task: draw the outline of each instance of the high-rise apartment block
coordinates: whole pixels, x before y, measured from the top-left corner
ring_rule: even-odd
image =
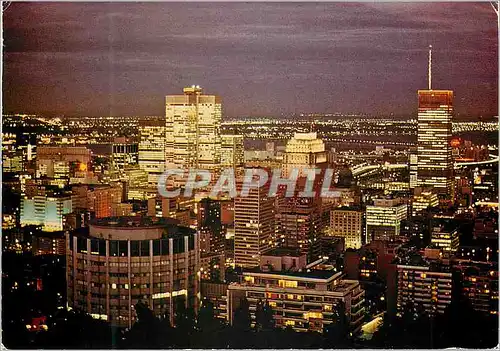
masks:
[[[68,304],[71,308],[79,309],[89,314],[94,318],[105,320],[116,326],[130,328],[137,317],[133,306],[140,301],[146,302],[155,315],[160,316],[167,314],[173,325],[175,312],[179,302],[196,310],[199,306],[199,244],[198,235],[195,230],[177,225],[177,221],[173,219],[122,217],[99,219],[92,223],[89,227],[66,233],[66,273]]]
[[[225,261],[224,256],[225,250],[225,237],[221,220],[221,206],[220,202],[209,198],[203,198],[197,205],[197,225],[200,238],[201,262],[203,270],[201,271],[202,279],[220,280],[216,278],[221,278],[224,271]]]
[[[72,196],[74,208],[84,209],[93,213],[95,218],[111,217],[113,213],[113,205],[122,202],[123,189],[120,183],[115,183],[111,185],[98,184],[92,185],[80,185],[72,187],[73,196]]]
[[[260,300],[267,301],[272,309],[274,321],[277,327],[284,328],[290,327],[297,331],[314,331],[322,333],[324,328],[335,323],[341,323],[338,318],[345,318],[345,324],[348,330],[353,334],[360,331],[365,309],[364,300],[365,293],[358,281],[341,279],[342,273],[337,273],[332,270],[312,270],[308,272],[243,272],[243,282],[228,284],[228,317],[231,325],[234,319],[234,313],[239,306],[242,298],[246,298],[249,302],[252,320],[255,321],[255,309]]]
[[[280,231],[283,238],[282,245],[289,248],[298,248],[301,253],[307,255],[311,260],[313,255],[312,250],[313,244],[320,235],[325,224],[321,221],[321,199],[317,197],[286,197],[281,200],[279,207]]]
[[[499,294],[498,285],[499,279],[498,262],[490,261],[477,261],[468,259],[466,260],[458,259],[453,262],[453,269],[458,272],[461,278],[461,292],[462,296],[468,299],[475,310],[481,313],[491,315],[498,315],[498,311],[499,305],[498,301]]]
[[[448,305],[451,303],[452,293],[452,273],[444,267],[442,267],[422,261],[423,262],[417,264],[413,263],[403,264],[397,265],[397,307],[398,313],[402,313],[409,306],[426,312],[430,314],[443,313]]]

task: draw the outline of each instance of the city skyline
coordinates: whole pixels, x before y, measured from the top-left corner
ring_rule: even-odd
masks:
[[[491,348],[498,344],[499,174],[497,58],[500,0],[496,3],[223,3],[4,3],[4,99],[2,127],[2,345],[15,349],[140,349],[398,349]]]
[[[224,117],[268,115],[278,116],[306,112],[357,112],[372,115],[416,115],[416,91],[427,86],[427,47],[433,45],[433,84],[435,88],[455,90],[455,116],[497,116],[497,51],[496,17],[489,4],[460,4],[454,3],[426,4],[297,4],[223,4],[182,3],[114,4],[51,4],[13,3],[6,11],[4,18],[4,112],[17,112],[80,115],[162,115],[164,96],[177,93],[179,86],[200,85],[206,93],[224,96]],[[31,89],[23,89],[23,84],[29,84]]]

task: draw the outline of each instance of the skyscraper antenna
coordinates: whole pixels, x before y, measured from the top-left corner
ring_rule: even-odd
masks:
[[[429,51],[428,68],[428,89],[431,90],[432,90],[432,45],[429,45]]]

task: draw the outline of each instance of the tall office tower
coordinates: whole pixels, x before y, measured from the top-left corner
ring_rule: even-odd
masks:
[[[165,171],[165,142],[166,144],[165,135],[166,133],[165,118],[153,118],[149,117],[146,119],[141,119],[139,122],[139,135],[138,160],[140,168],[147,172],[148,176],[148,183],[156,185],[160,175]]]
[[[236,174],[243,168],[244,164],[244,152],[243,135],[221,135],[221,168],[233,168]]]
[[[320,235],[324,226],[321,220],[321,199],[318,197],[297,197],[286,197],[282,199],[279,208],[280,230],[283,237],[283,246],[290,248],[298,248],[301,254],[307,254],[309,262],[314,261],[313,256],[313,245]]]
[[[401,202],[401,199],[374,199],[374,205],[370,205],[366,206],[366,228],[367,244],[372,240],[389,240],[400,235],[401,225],[401,221],[407,218],[407,205]]]
[[[313,132],[309,133],[295,133],[293,138],[288,141],[283,157],[282,174],[284,177],[288,177],[293,169],[299,169],[299,176],[305,176],[304,170],[311,168],[326,168],[328,158],[328,154],[325,150],[325,146],[322,140],[317,138],[317,133]]]
[[[222,228],[221,215],[221,202],[207,198],[203,198],[197,205],[197,224],[200,238],[201,260],[201,265],[203,269],[201,273],[201,278],[217,281],[223,279],[225,260],[224,256],[225,238]]]
[[[418,161],[417,148],[414,147],[409,149],[409,185],[410,191],[418,186]]]
[[[172,95],[166,96],[166,158],[167,166],[173,168],[190,168],[205,169],[216,172],[220,169],[221,157],[221,144],[220,129],[222,110],[221,98],[214,95],[202,95],[202,90],[198,85],[184,88],[184,95]]]
[[[451,143],[452,133],[453,91],[449,90],[433,90],[431,86],[431,51],[429,51],[429,85],[428,90],[418,90],[418,114],[417,153],[418,160],[417,181],[418,186],[426,187],[433,186],[436,192],[443,197],[449,198],[453,198],[453,164]]]
[[[250,188],[247,196],[239,196],[234,198],[234,258],[236,266],[248,268],[260,265],[260,254],[274,246],[275,224],[275,215],[274,198],[268,196],[269,188],[269,182],[258,188]],[[239,192],[242,187],[242,183],[238,181],[237,186]]]
[[[202,255],[219,254],[224,253],[224,238],[222,230],[221,217],[221,206],[220,202],[209,198],[205,198],[198,202],[197,215],[198,228],[200,235],[200,247]]]

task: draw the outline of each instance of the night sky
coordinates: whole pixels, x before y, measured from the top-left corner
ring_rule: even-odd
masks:
[[[225,116],[276,116],[307,112],[339,112],[389,116],[416,115],[416,90],[427,88],[427,52],[429,43],[433,45],[433,89],[454,89],[456,111],[459,116],[497,116],[497,18],[489,3],[374,3],[132,3],[12,3],[3,16],[4,33],[3,98],[4,112],[19,112],[80,115],[163,115],[164,95],[181,93],[184,86],[195,84],[203,86],[205,93],[221,95]]]

